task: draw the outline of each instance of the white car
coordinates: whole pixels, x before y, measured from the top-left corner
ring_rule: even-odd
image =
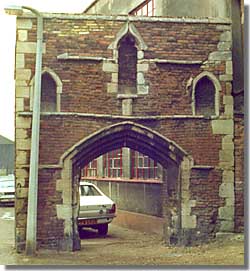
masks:
[[[15,200],[15,192],[14,175],[12,174],[5,176],[0,176],[0,203],[9,203],[14,204]]]
[[[108,197],[95,185],[89,182],[81,181],[79,189],[80,199],[80,205],[78,219],[78,228],[80,232],[83,227],[90,227],[98,230],[99,235],[106,235],[108,232],[108,224],[112,221],[115,216],[116,208],[116,204]]]

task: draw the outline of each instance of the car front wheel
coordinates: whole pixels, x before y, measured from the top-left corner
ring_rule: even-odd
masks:
[[[102,224],[98,226],[98,231],[99,235],[107,235],[108,231],[108,224]]]

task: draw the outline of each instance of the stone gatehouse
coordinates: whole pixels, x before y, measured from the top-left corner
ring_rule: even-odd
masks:
[[[44,14],[44,27],[41,111],[38,192],[38,216],[37,239],[39,247],[54,248],[71,251],[79,249],[80,245],[76,222],[78,206],[77,190],[82,168],[95,158],[117,148],[128,147],[149,156],[162,166],[162,188],[159,195],[162,204],[163,238],[170,244],[188,244],[214,237],[219,232],[232,232],[236,230],[243,215],[235,216],[236,197],[243,197],[242,193],[235,194],[234,127],[232,84],[232,40],[231,23],[230,19],[139,18],[128,16],[108,16],[53,14]],[[25,248],[32,108],[35,62],[36,30],[36,18],[28,15],[17,18],[16,70],[16,207],[16,250],[21,251]]]

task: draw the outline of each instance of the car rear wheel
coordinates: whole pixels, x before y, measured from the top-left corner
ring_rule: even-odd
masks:
[[[107,235],[108,231],[108,224],[102,224],[98,226],[98,231],[99,235]]]

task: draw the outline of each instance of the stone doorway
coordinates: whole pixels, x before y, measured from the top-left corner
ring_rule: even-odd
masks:
[[[183,236],[187,229],[194,228],[196,224],[195,217],[191,216],[189,189],[189,184],[190,172],[193,162],[184,150],[172,141],[169,140],[153,130],[139,124],[128,121],[109,126],[91,135],[77,143],[64,154],[61,158],[61,163],[63,167],[60,181],[60,185],[63,197],[63,203],[57,206],[58,218],[64,220],[64,236],[59,245],[61,249],[72,251],[80,249],[80,241],[77,224],[78,208],[78,188],[81,170],[84,166],[97,157],[109,151],[122,147],[134,148],[136,146],[137,150],[150,157],[160,163],[164,169],[162,178],[163,182],[162,187],[162,204],[164,224],[163,231],[163,237],[166,243],[176,245],[182,242]],[[63,213],[63,217],[59,217]]]

